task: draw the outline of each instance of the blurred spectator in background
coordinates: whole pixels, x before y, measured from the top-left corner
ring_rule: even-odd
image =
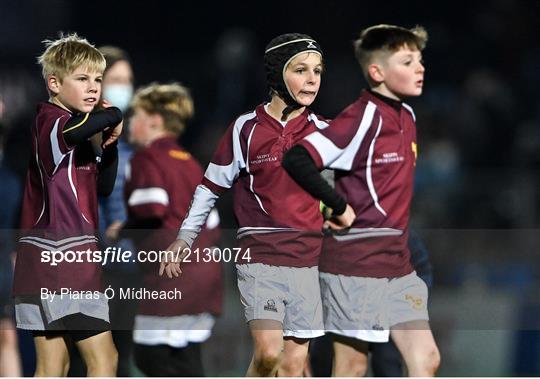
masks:
[[[118,108],[124,113],[125,131],[129,129],[127,123],[127,114],[134,90],[134,77],[130,59],[126,51],[116,46],[103,46],[98,48],[105,57],[107,65],[103,78],[103,98]],[[133,149],[127,140],[125,132],[118,141],[118,172],[112,194],[108,197],[99,197],[99,210],[100,232],[102,241],[107,240],[106,233],[114,233],[127,219],[126,209],[123,198],[126,167],[133,153]],[[132,337],[132,331],[137,304],[137,300],[122,300],[118,297],[109,300],[109,307],[113,338],[119,354],[118,369],[118,376],[130,376],[133,346]],[[104,277],[107,285],[111,285],[118,294],[119,288],[130,288],[138,286],[140,282],[140,273],[136,262],[110,262],[105,266]],[[127,239],[116,241],[114,246],[125,251],[134,251],[133,244]]]
[[[11,159],[4,155],[4,136],[8,131],[2,120],[4,105],[0,97],[0,198],[5,202],[0,209],[0,376],[7,376],[11,377],[22,376],[22,372],[17,340],[17,332],[15,327],[13,311],[14,307],[11,295],[13,277],[14,249],[14,239],[21,199],[22,189],[22,183],[13,168],[9,164]]]
[[[187,214],[193,193],[203,174],[200,164],[178,144],[177,139],[185,130],[187,121],[192,118],[194,109],[191,96],[186,88],[176,83],[167,85],[153,84],[138,90],[133,101],[134,112],[130,122],[130,140],[139,148],[130,162],[125,185],[125,195],[128,211],[128,218],[121,230],[122,236],[132,233],[138,251],[162,251],[175,239],[181,221]],[[181,292],[181,297],[153,299],[144,298],[140,301],[133,336],[135,343],[135,360],[138,368],[147,376],[204,376],[201,352],[201,344],[209,338],[217,315],[221,313],[222,292],[221,263],[215,259],[207,260],[208,254],[218,242],[219,232],[219,216],[214,209],[197,244],[181,276],[170,280],[158,274],[159,262],[140,262],[144,275],[144,290],[171,293]]]

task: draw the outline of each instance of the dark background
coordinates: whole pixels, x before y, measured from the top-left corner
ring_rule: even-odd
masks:
[[[540,219],[540,100],[537,93],[540,82],[540,2],[503,0],[477,1],[282,1],[265,2],[161,1],[27,1],[1,0],[0,5],[0,99],[5,108],[0,114],[4,139],[12,138],[3,153],[13,166],[23,172],[25,151],[30,147],[24,138],[9,137],[28,126],[37,102],[47,97],[36,58],[43,51],[42,39],[56,39],[59,31],[79,33],[97,46],[112,44],[124,48],[131,55],[137,87],[152,82],[180,81],[191,89],[197,112],[182,142],[205,165],[227,125],[239,114],[247,111],[268,98],[262,66],[263,47],[278,34],[297,31],[313,36],[324,48],[325,71],[319,96],[312,109],[331,118],[357,97],[365,83],[353,56],[352,42],[363,28],[380,23],[426,27],[430,37],[424,53],[426,74],[423,96],[406,101],[414,107],[417,116],[419,153],[412,221],[430,250],[435,272],[432,317],[443,355],[443,375],[511,375],[540,373],[540,345],[537,325],[524,326],[521,314],[538,315],[538,227]],[[463,309],[473,309],[487,299],[493,300],[484,309],[494,306],[492,315],[512,309],[515,317],[505,316],[494,327],[496,337],[474,334],[463,338],[462,333],[483,329],[486,314],[469,312],[463,324]],[[228,196],[219,205],[225,227],[234,228]],[[227,372],[241,376],[245,357],[232,367],[216,364],[215,376]],[[520,335],[521,329],[532,329],[536,334]]]

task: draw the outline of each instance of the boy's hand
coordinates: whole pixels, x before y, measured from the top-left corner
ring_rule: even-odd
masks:
[[[122,120],[117,126],[112,129],[106,129],[104,135],[105,137],[106,135],[106,139],[102,146],[104,148],[113,143],[119,138],[122,132],[123,126],[123,121]]]
[[[104,132],[105,139],[104,137],[105,141],[102,145],[102,148],[106,148],[106,147],[114,142],[118,139],[122,132],[123,125],[123,121],[117,125],[117,126],[112,129],[109,128],[105,129],[105,134]],[[112,104],[108,101],[104,99],[100,101],[100,106],[104,109],[108,109],[106,108],[112,107]]]
[[[107,228],[105,232],[105,237],[107,242],[112,243],[116,242],[118,239],[120,231],[121,230],[123,226],[123,222],[117,220],[112,223]]]
[[[330,219],[325,221],[322,227],[326,229],[331,229],[334,231],[343,231],[351,227],[356,218],[356,214],[352,208],[348,203],[344,213],[340,215],[334,216]]]
[[[176,240],[167,248],[165,257],[160,263],[159,275],[162,276],[164,271],[168,277],[172,279],[173,275],[177,278],[182,272],[180,268],[180,263],[182,260],[189,252],[188,244],[183,240],[180,239]]]

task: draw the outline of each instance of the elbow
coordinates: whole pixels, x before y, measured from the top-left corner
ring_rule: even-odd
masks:
[[[290,152],[287,152],[284,156],[281,163],[282,167],[289,173],[293,170],[294,162],[294,157],[291,156]]]
[[[98,196],[103,197],[108,197],[113,193],[114,187],[114,183],[113,181],[113,185],[105,186],[98,186],[97,192]]]

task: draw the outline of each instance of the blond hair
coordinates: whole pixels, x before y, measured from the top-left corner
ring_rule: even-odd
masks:
[[[360,65],[365,76],[369,81],[368,72],[368,67],[375,59],[375,57],[381,54],[390,54],[399,50],[403,47],[407,47],[413,50],[417,50],[421,51],[425,48],[428,38],[427,32],[421,25],[410,29],[398,26],[385,24],[380,24],[365,29],[360,33],[360,37],[354,42],[354,49],[356,58]]]
[[[46,48],[42,55],[38,57],[38,62],[42,67],[42,73],[45,80],[47,80],[49,76],[54,75],[58,77],[60,81],[68,75],[75,71],[78,67],[83,66],[90,72],[103,73],[106,67],[106,62],[102,53],[85,39],[80,37],[75,33],[61,36],[55,41],[47,40],[43,41]]]
[[[180,84],[176,83],[166,84],[153,83],[138,90],[135,94],[131,104],[133,108],[140,108],[149,114],[158,114],[162,116],[164,123],[164,129],[178,135],[184,131],[186,126],[186,121],[193,117],[194,111],[194,104],[188,89]]]

